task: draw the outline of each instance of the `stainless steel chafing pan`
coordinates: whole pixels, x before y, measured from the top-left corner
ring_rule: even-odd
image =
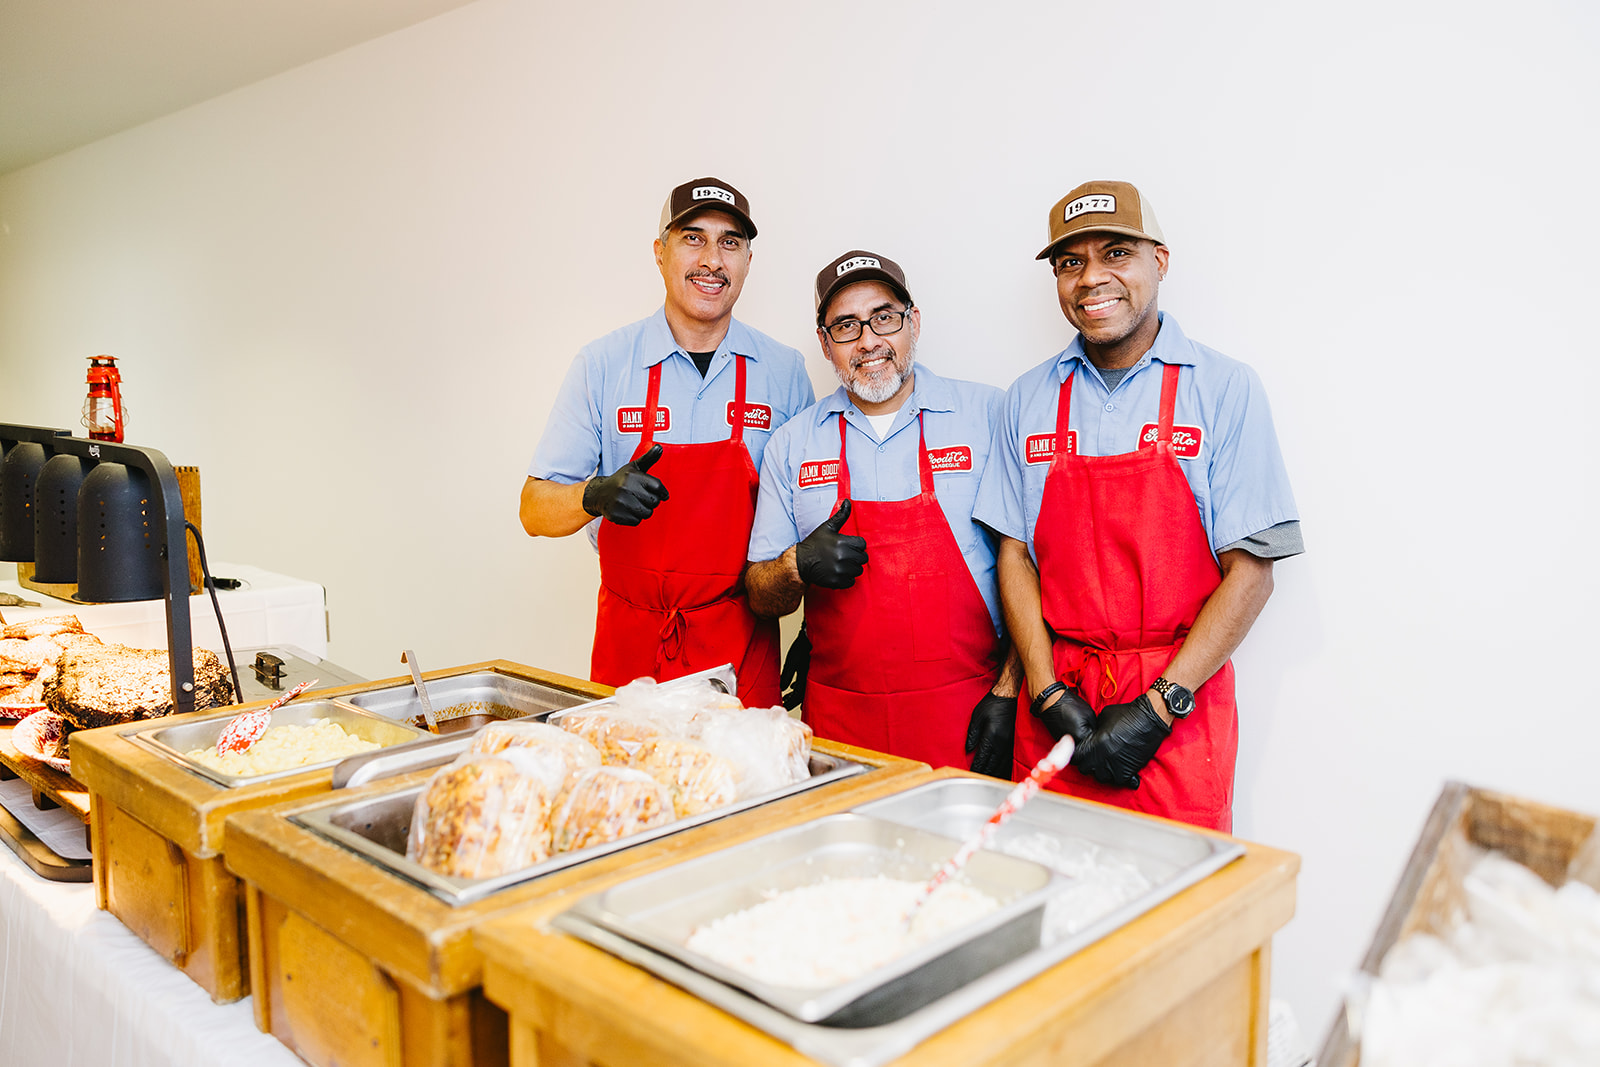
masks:
[[[225,728],[239,713],[234,707],[216,715],[196,721],[173,725],[158,721],[128,735],[132,741],[224,787],[233,788],[336,765],[339,757],[260,775],[236,776],[219,771],[189,757],[187,752],[214,747]],[[341,701],[325,699],[300,699],[273,711],[271,725],[304,725],[311,719],[325,719],[335,722],[347,732],[386,747],[403,744],[427,736],[425,731],[385,719]]]

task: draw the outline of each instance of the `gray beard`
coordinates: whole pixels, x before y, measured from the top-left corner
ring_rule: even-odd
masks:
[[[851,396],[871,404],[882,403],[893,397],[911,374],[914,366],[916,347],[914,342],[906,355],[905,366],[894,376],[881,381],[865,380],[853,370],[848,377],[830,360],[836,376]]]

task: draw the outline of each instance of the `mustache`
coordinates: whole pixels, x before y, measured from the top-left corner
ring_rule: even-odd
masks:
[[[726,284],[731,284],[730,279],[724,270],[714,270],[703,268],[699,268],[688,273],[685,277],[690,280],[697,278],[714,278]]]

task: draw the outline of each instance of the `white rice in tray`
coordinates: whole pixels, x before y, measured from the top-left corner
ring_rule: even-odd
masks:
[[[956,882],[946,883],[931,896],[907,931],[903,919],[924,883],[878,876],[871,878],[837,878],[781,892],[769,892],[764,903],[721,917],[696,929],[686,941],[687,949],[765,983],[799,989],[821,989],[846,984],[936,938],[968,925],[999,909],[1000,903],[985,893]]]

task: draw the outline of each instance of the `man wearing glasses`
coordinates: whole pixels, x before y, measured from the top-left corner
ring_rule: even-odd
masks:
[[[1024,771],[1068,733],[1078,742],[1075,757],[1050,788],[1225,831],[1230,830],[1237,729],[1232,656],[1271,594],[1273,560],[1303,552],[1297,514],[1263,388],[1251,368],[1186,338],[1173,317],[1157,310],[1157,294],[1170,254],[1148,201],[1130,183],[1097,181],[1078,186],[1050,210],[1048,243],[1038,257],[1053,264],[1061,308],[1078,335],[1066,349],[1020,377],[1007,394],[993,461],[983,481],[974,515],[1000,535],[999,570],[1007,624],[1026,671],[1029,713],[1018,714],[1015,766]]]
[[[817,735],[942,766],[971,764],[974,770],[1009,777],[1018,676],[1015,669],[1003,671],[994,543],[970,516],[1002,394],[991,386],[942,378],[914,361],[921,321],[900,266],[878,253],[852,249],[821,270],[815,282],[818,339],[842,386],[797,416],[772,437],[764,462],[747,578],[754,611],[778,617],[805,603],[806,625],[784,671],[801,675],[805,718]],[[810,638],[809,670],[799,666]]]
[[[733,319],[732,311],[748,273],[755,230],[745,197],[725,181],[707,176],[673,188],[664,205],[654,255],[665,285],[665,305],[651,317],[618,330],[582,348],[563,384],[521,490],[520,518],[531,536],[567,536],[587,526],[599,552],[601,577],[590,677],[616,687],[646,675],[663,681],[732,661],[738,674],[738,695],[747,706],[772,706],[780,702],[777,623],[751,613],[744,591],[743,574],[761,457],[773,431],[813,401],[814,393],[799,353]]]

